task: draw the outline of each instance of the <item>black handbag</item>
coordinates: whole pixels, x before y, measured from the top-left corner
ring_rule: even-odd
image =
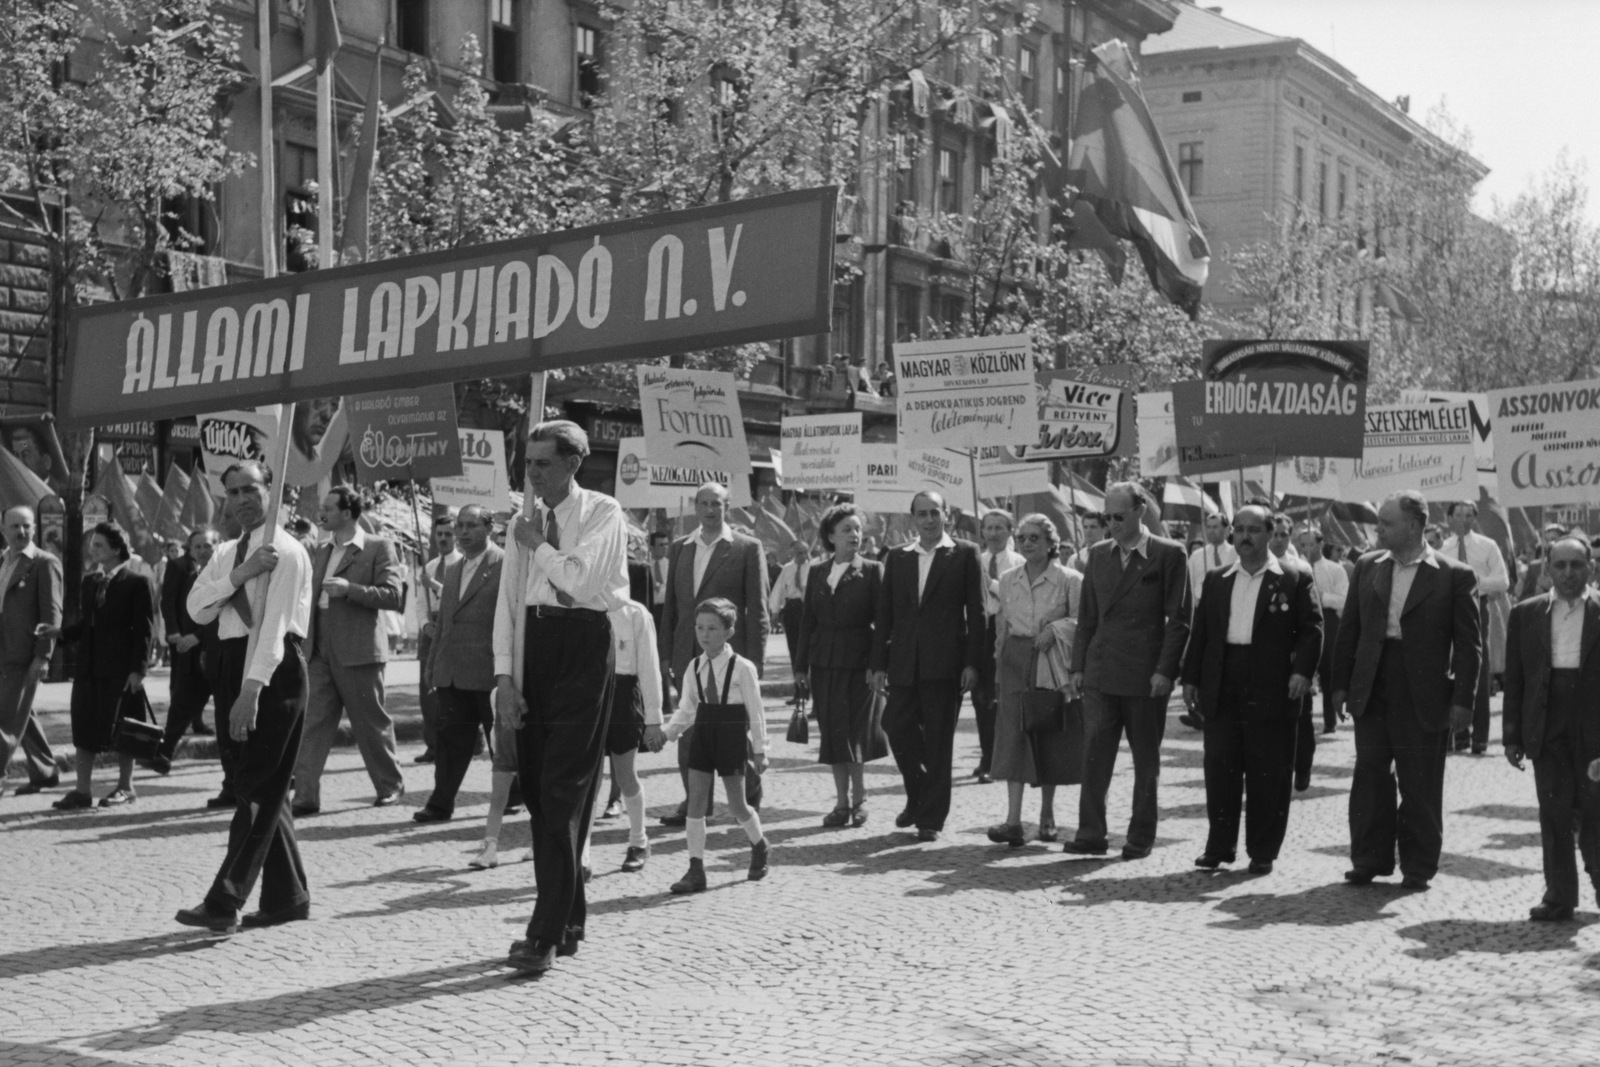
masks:
[[[1066,703],[1064,694],[1054,689],[1032,688],[1018,695],[1023,731],[1031,733],[1059,733],[1066,727]],[[1038,654],[1036,649],[1030,664],[1030,679],[1037,679]]]
[[[111,735],[112,748],[121,755],[144,761],[155,760],[159,755],[164,730],[157,722],[147,695],[142,688],[136,692],[130,691],[123,693]]]
[[[787,741],[797,744],[807,744],[809,740],[809,727],[806,712],[803,706],[797,706],[791,716],[788,726],[786,737]]]

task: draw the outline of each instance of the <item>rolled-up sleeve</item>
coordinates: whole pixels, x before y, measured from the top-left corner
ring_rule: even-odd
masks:
[[[217,620],[223,607],[232,596],[236,588],[229,577],[235,553],[236,541],[217,547],[210,561],[195,581],[187,597],[188,612],[196,624],[205,625]]]

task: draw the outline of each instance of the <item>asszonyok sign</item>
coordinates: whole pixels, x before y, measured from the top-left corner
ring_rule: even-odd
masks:
[[[355,394],[606,361],[675,354],[698,349],[826,332],[830,329],[835,190],[831,186],[417,256],[77,309],[71,316],[62,422],[70,427],[177,416],[320,396]]]

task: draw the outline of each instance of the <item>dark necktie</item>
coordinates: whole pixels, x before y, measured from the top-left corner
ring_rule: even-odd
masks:
[[[236,588],[229,601],[243,623],[249,628],[253,628],[254,624],[253,615],[248,592],[249,580]],[[250,531],[245,531],[238,543],[235,558],[235,567],[241,566],[248,558]]]
[[[97,578],[94,600],[95,606],[97,610],[103,607],[106,598],[109,581],[109,576],[102,574]]]
[[[559,535],[559,528],[554,510],[550,508],[547,512],[546,521],[546,539],[552,549],[559,551],[560,546]],[[575,604],[575,599],[552,584],[559,605],[569,608]]]

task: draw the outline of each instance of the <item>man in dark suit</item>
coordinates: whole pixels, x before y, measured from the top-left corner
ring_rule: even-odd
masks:
[[[650,597],[648,601],[639,601],[647,604],[658,632],[662,624],[663,612],[670,588],[668,555],[671,539],[666,531],[654,530],[649,533],[649,560],[647,565],[650,573]]]
[[[978,682],[980,657],[994,652],[985,646],[984,589],[977,545],[952,539],[946,529],[950,514],[940,493],[923,491],[912,499],[912,515],[919,539],[888,554],[873,635],[870,675],[875,690],[889,690],[882,721],[906,789],[906,808],[895,820],[898,828],[917,827],[919,841],[936,841],[950,809],[953,743],[963,692],[971,691]]]
[[[53,630],[61,625],[63,580],[60,560],[33,545],[35,518],[30,507],[9,508],[4,517],[6,551],[0,565],[0,780],[15,750],[22,747],[29,781],[15,790],[18,795],[32,794],[60,784],[54,753],[31,710],[38,683],[46,672],[56,639],[34,634],[40,623]]]
[[[1533,761],[1539,810],[1546,889],[1542,902],[1529,911],[1532,921],[1570,921],[1579,899],[1578,873],[1574,856],[1573,828],[1577,815],[1578,843],[1586,868],[1600,895],[1600,786],[1588,774],[1589,765],[1600,756],[1600,712],[1594,697],[1600,690],[1600,594],[1586,587],[1591,567],[1591,546],[1582,533],[1572,533],[1551,544],[1544,569],[1553,584],[1550,592],[1526,599],[1511,609],[1507,630],[1503,738],[1507,760],[1521,771],[1525,755]]]
[[[186,730],[199,724],[205,707],[212,697],[212,685],[206,668],[205,656],[215,654],[216,622],[200,626],[187,610],[187,598],[196,578],[210,561],[218,541],[217,534],[209,529],[200,529],[191,534],[184,554],[169,561],[162,582],[161,607],[166,639],[171,650],[170,701],[159,755],[150,765],[160,774],[169,774],[175,749]],[[207,807],[231,807],[235,805],[225,776],[223,792],[207,802]]]
[[[343,712],[348,711],[354,736],[377,794],[375,807],[396,803],[406,790],[397,760],[394,725],[384,706],[384,674],[389,644],[380,612],[402,608],[402,573],[394,547],[387,539],[367,536],[358,523],[364,505],[356,489],[336,485],[322,503],[321,525],[333,534],[333,542],[320,546],[313,557],[313,604],[307,645],[311,651],[308,667],[309,695],[295,779],[294,815],[304,817],[320,811],[320,779]]]
[[[758,540],[737,532],[726,524],[729,490],[717,483],[706,483],[696,492],[695,505],[701,529],[674,542],[668,552],[668,591],[658,635],[661,662],[680,691],[689,662],[700,652],[694,632],[695,607],[708,598],[721,597],[733,603],[739,614],[729,648],[754,663],[762,673],[769,620],[767,609],[768,581],[763,547]],[[753,766],[747,766],[745,780],[747,802],[758,807],[762,796],[762,781]],[[687,797],[687,760],[691,745],[681,743],[677,746],[680,774]],[[661,819],[664,825],[684,825],[687,818],[686,800],[676,812]]]
[[[1344,876],[1354,886],[1393,873],[1397,842],[1404,888],[1424,891],[1436,872],[1442,846],[1442,796],[1448,731],[1470,726],[1481,652],[1473,569],[1435,551],[1422,540],[1428,511],[1421,493],[1408,491],[1391,495],[1378,510],[1378,538],[1384,550],[1364,555],[1358,563],[1338,635],[1333,672],[1334,705],[1355,717],[1357,756],[1349,803],[1352,869]]]
[[[1247,797],[1246,846],[1252,874],[1271,872],[1287,828],[1301,702],[1308,692],[1321,650],[1323,621],[1311,574],[1285,565],[1268,550],[1271,517],[1266,508],[1248,505],[1234,514],[1235,563],[1206,572],[1184,659],[1183,692],[1185,703],[1202,720],[1204,732],[1204,771],[1210,832],[1197,866],[1210,869],[1234,861],[1241,810],[1241,789]]]
[[[1072,658],[1072,682],[1084,695],[1084,777],[1080,791],[1079,824],[1075,839],[1063,845],[1066,853],[1102,856],[1107,850],[1106,798],[1122,734],[1126,730],[1135,770],[1133,809],[1122,857],[1129,860],[1148,857],[1155,838],[1160,747],[1164,733],[1168,702],[1188,634],[1190,610],[1186,553],[1180,543],[1152,535],[1142,523],[1147,497],[1135,483],[1117,483],[1106,494],[1107,539],[1090,549]]]
[[[474,754],[477,734],[481,728],[492,749],[495,677],[492,639],[504,551],[489,541],[492,520],[487,510],[475,504],[462,507],[455,524],[455,541],[462,558],[443,568],[436,634],[422,673],[438,699],[434,790],[427,803],[412,816],[419,823],[446,821],[453,816],[456,796]]]

